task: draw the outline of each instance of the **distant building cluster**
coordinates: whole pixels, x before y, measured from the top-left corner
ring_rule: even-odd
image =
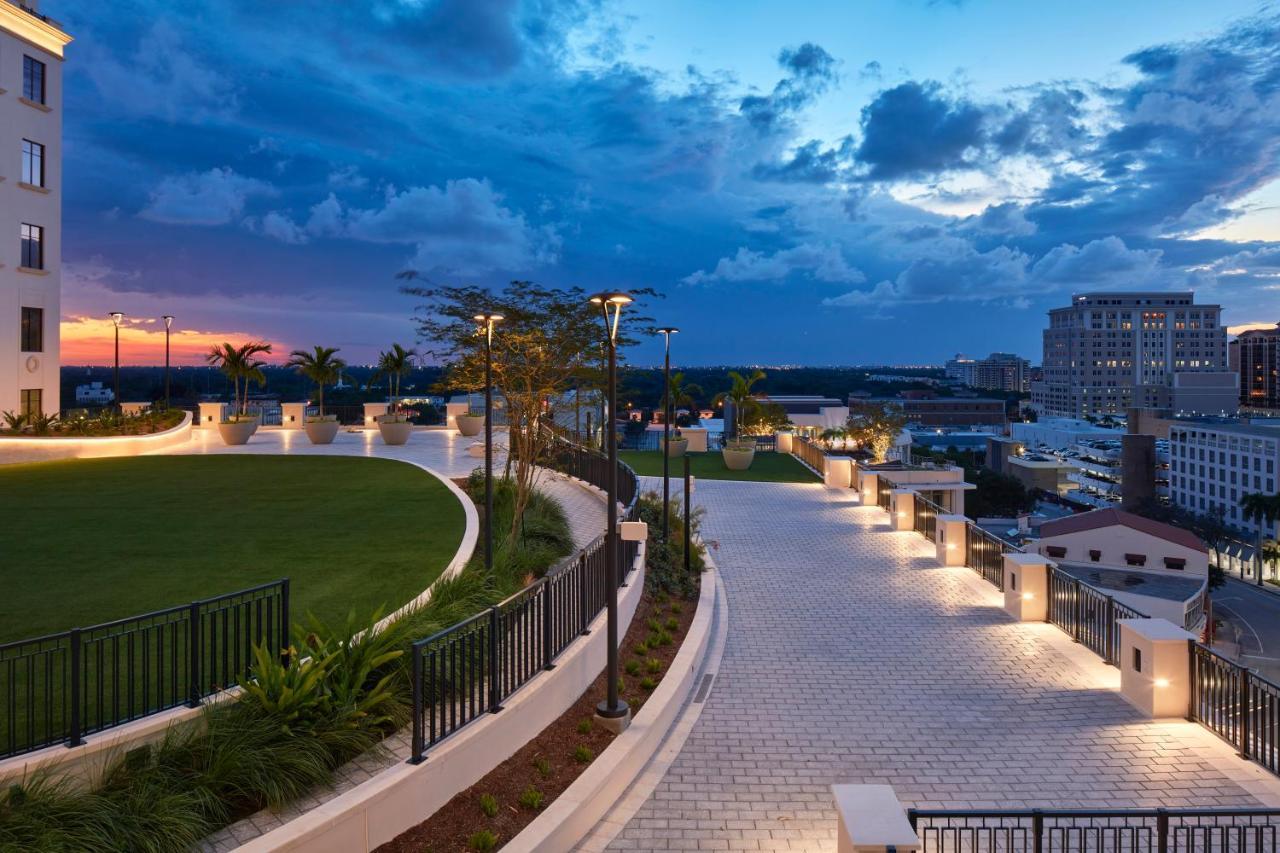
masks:
[[[1031,366],[1029,361],[1014,354],[996,352],[983,359],[971,359],[959,353],[945,364],[946,378],[976,389],[1026,392],[1030,390]]]

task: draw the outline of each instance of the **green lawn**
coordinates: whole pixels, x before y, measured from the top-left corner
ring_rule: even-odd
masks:
[[[725,465],[719,451],[703,453],[690,453],[691,471],[694,478],[728,480],[772,482],[817,482],[818,478],[791,455],[772,452],[757,452],[750,468],[745,471],[730,471]],[[634,469],[638,475],[662,476],[662,454],[657,451],[620,451],[620,458]],[[683,476],[683,461],[679,458],[672,458],[670,468],[671,477]]]
[[[341,620],[352,607],[366,619],[379,605],[393,610],[424,589],[443,570],[460,543],[465,524],[462,504],[438,479],[412,466],[382,458],[243,456],[109,458],[0,467],[0,589],[0,640],[13,640],[124,617],[241,589],[286,576],[291,579],[291,617],[298,623],[309,611],[326,620]]]

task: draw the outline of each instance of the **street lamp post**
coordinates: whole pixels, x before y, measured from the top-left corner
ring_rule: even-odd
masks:
[[[492,346],[494,325],[503,320],[503,316],[495,313],[475,315],[474,319],[480,326],[479,332],[484,335],[485,341],[485,516],[484,524],[485,542],[485,565],[487,574],[491,574],[493,566],[493,503],[492,412],[493,408],[492,393]]]
[[[121,409],[120,390],[120,368],[119,333],[120,325],[124,317],[123,312],[110,312],[114,327],[114,349],[113,388],[114,402],[117,410]]]
[[[630,713],[627,704],[618,695],[619,668],[618,653],[618,592],[621,576],[619,561],[617,505],[618,483],[618,467],[616,433],[616,371],[617,335],[622,308],[633,301],[628,294],[620,292],[603,292],[590,297],[590,303],[600,306],[605,327],[608,362],[607,396],[609,418],[601,424],[607,441],[608,472],[607,491],[606,569],[607,573],[607,699],[597,705],[597,716],[607,721],[613,721],[619,729],[625,726]]]
[[[680,331],[674,327],[665,327],[657,330],[664,335],[664,356],[663,435],[663,500],[662,523],[662,540],[665,546],[669,539],[669,514],[670,492],[669,458],[670,427],[673,405],[671,398],[670,349],[671,335]]]
[[[162,319],[164,321],[166,333],[165,342],[165,372],[164,391],[165,409],[168,410],[170,406],[170,331],[174,317],[171,315],[164,315]]]

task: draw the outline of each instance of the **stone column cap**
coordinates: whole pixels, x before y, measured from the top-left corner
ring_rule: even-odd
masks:
[[[902,805],[889,785],[864,784],[832,785],[833,796],[847,839],[855,850],[895,847],[900,851],[917,850],[920,846],[920,840],[908,821]]]
[[[1167,620],[1160,618],[1131,618],[1116,620],[1122,630],[1127,629],[1152,642],[1162,642],[1173,641],[1182,642],[1198,639],[1195,635]]]
[[[1004,559],[1018,565],[1027,566],[1044,565],[1048,565],[1051,561],[1047,556],[1035,553],[1011,552],[1004,554]]]
[[[959,514],[940,514],[936,516],[936,522],[962,522],[967,523],[969,520],[967,516]]]

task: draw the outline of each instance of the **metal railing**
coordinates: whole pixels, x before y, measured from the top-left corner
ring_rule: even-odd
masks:
[[[1272,773],[1280,773],[1280,687],[1250,670],[1225,658],[1199,643],[1191,641],[1191,693],[1189,717],[1205,726],[1235,747],[1242,757],[1254,760]]]
[[[237,684],[252,664],[254,647],[265,644],[275,655],[287,646],[289,626],[289,580],[283,579],[260,586],[159,611],[28,640],[0,644],[0,758],[65,742],[70,748],[81,744],[85,735],[96,733],[181,705],[197,706],[204,698]]]
[[[820,446],[806,437],[795,435],[792,441],[792,454],[820,475],[825,475],[826,454]]]
[[[936,529],[938,515],[945,514],[945,509],[917,492],[914,499],[914,529],[931,542],[936,542],[937,538]]]
[[[411,645],[412,735],[411,764],[423,761],[426,750],[485,714],[500,711],[503,702],[553,662],[590,624],[605,607],[608,589],[607,538],[602,535],[539,580],[487,610]],[[557,437],[550,453],[549,466],[602,489],[607,488],[608,460],[602,455]],[[621,520],[638,519],[639,482],[631,467],[618,462],[618,499],[623,505]],[[624,585],[640,548],[638,542],[622,542],[617,537]]]
[[[1119,665],[1120,631],[1117,619],[1150,618],[1145,614],[1119,602],[1114,598],[1051,564],[1048,568],[1048,588],[1047,619],[1111,664]]]
[[[877,506],[882,509],[890,512],[892,499],[891,494],[895,485],[882,475],[877,477]]]
[[[965,564],[976,571],[999,590],[1004,591],[1003,569],[1003,555],[1020,550],[972,523],[966,523],[966,559]]]
[[[1096,810],[1061,809],[975,810],[908,809],[907,818],[921,841],[920,853],[1212,853],[1234,851],[1253,853],[1277,853],[1280,836],[1280,809],[1254,808],[1195,808],[1189,809],[1137,808]]]

